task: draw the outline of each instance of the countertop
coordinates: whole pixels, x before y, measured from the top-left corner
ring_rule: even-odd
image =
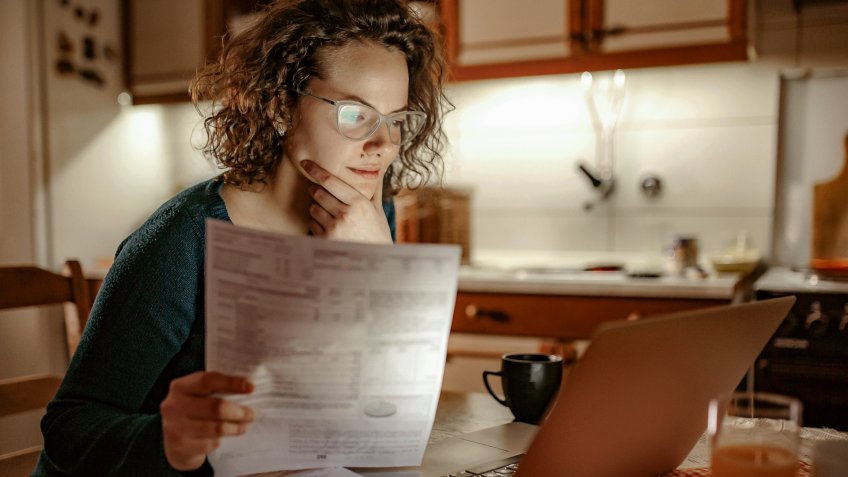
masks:
[[[708,273],[705,278],[688,278],[665,273],[660,257],[632,253],[568,252],[489,251],[475,254],[470,265],[460,267],[458,290],[462,292],[507,293],[527,294],[674,298],[732,300],[737,282],[743,277],[739,274],[718,274],[705,267]],[[605,265],[622,266],[622,271],[580,271],[588,267]],[[632,277],[632,273],[649,272],[663,273],[659,278]]]
[[[796,293],[804,292],[811,293],[844,293],[848,292],[848,281],[838,280],[830,280],[826,278],[820,277],[813,272],[809,270],[800,271],[785,267],[773,267],[766,272],[754,285],[755,289],[775,292]]]

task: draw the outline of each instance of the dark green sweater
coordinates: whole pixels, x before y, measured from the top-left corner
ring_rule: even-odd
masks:
[[[205,219],[230,220],[220,193],[221,180],[213,179],[189,188],[167,202],[120,245],[114,262],[95,301],[87,326],[64,379],[41,424],[45,445],[33,476],[88,476],[111,475],[130,476],[213,475],[208,462],[196,471],[183,474],[171,469],[164,455],[159,404],[166,397],[171,380],[204,368],[204,263]],[[394,205],[387,201],[384,208],[394,237]]]

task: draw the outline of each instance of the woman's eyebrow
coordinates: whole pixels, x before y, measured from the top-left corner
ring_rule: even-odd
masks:
[[[342,100],[350,100],[358,102],[368,106],[378,111],[380,110],[362,98],[356,95],[340,93]],[[390,112],[387,114],[391,114],[407,110],[409,104],[405,104],[404,106],[400,108]]]

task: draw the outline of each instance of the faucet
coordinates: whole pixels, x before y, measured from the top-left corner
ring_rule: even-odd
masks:
[[[599,171],[596,173],[591,170],[582,162],[578,163],[578,169],[589,179],[592,186],[599,194],[595,200],[584,203],[584,210],[589,211],[597,204],[608,199],[614,191],[613,160],[614,133],[623,102],[624,95],[625,75],[622,70],[617,70],[613,75],[612,82],[607,81],[602,84],[601,91],[606,93],[604,117],[599,114],[595,94],[597,88],[590,72],[584,72],[581,77],[581,81],[584,87],[584,93],[590,114],[597,141],[596,150],[596,160]]]
[[[584,203],[583,207],[585,211],[590,211],[595,205],[597,203],[607,200],[614,190],[615,181],[611,174],[607,177],[598,177],[598,175],[589,170],[583,162],[578,162],[578,168],[590,181],[593,188],[599,192],[599,195],[597,199],[593,201],[588,201]]]

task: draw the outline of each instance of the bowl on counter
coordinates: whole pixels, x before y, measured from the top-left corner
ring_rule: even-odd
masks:
[[[746,273],[754,269],[761,258],[760,252],[754,251],[747,251],[745,252],[721,253],[710,256],[709,260],[712,266],[717,273]]]

